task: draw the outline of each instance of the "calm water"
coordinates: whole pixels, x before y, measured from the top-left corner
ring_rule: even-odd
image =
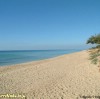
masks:
[[[17,64],[25,62],[28,62],[36,60],[40,60],[54,57],[61,55],[70,53],[79,51],[81,50],[29,50],[25,51],[0,51],[0,66],[9,65]]]

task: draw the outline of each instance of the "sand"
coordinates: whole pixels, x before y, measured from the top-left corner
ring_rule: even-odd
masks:
[[[12,66],[6,66],[0,67],[0,92],[1,96],[3,94],[23,94],[26,98],[27,99],[100,99],[98,98],[100,95],[100,73],[97,66],[92,64],[90,60],[88,60],[89,56],[89,53],[86,51],[80,51],[82,52],[78,52],[70,54],[64,55],[57,57],[45,60],[38,61],[27,63],[20,64]],[[17,97],[12,99],[23,99]],[[91,97],[89,98],[83,98],[85,97]],[[4,98],[1,98],[0,99],[4,99]],[[6,99],[8,99],[9,98],[5,98]]]

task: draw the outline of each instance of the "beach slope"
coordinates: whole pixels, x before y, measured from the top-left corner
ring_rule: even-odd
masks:
[[[91,64],[90,60],[88,60],[89,56],[89,53],[86,51],[80,51],[82,52],[78,52],[70,54],[64,55],[57,57],[45,60],[38,61],[11,66],[0,67],[0,95],[3,94],[24,94],[26,97],[26,99],[85,99],[82,97],[88,97],[88,96],[92,97],[91,99],[96,96],[100,96],[100,72],[98,71],[98,67],[95,65]]]

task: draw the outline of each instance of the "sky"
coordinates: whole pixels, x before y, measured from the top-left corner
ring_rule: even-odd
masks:
[[[92,35],[100,33],[100,0],[0,0],[0,50],[22,50],[51,49],[60,49],[85,48],[89,47],[86,44],[87,39]]]

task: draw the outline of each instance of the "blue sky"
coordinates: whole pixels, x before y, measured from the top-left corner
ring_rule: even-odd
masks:
[[[0,50],[14,50],[33,49],[58,49],[77,48],[86,48],[86,40],[92,35],[96,34],[100,32],[100,0],[0,0]]]

